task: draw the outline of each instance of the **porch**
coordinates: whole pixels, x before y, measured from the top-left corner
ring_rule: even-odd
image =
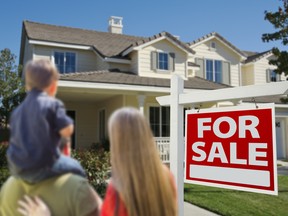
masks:
[[[155,137],[155,140],[157,148],[159,152],[160,158],[161,159],[163,163],[170,163],[170,137]]]

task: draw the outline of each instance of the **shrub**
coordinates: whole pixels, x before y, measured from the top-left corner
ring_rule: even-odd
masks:
[[[9,129],[5,128],[4,130],[4,128],[0,128],[0,146],[1,144],[1,143],[8,142],[10,136],[10,132]]]
[[[100,196],[104,197],[106,190],[107,186],[106,182],[108,178],[108,172],[110,168],[109,159],[109,153],[104,151],[103,149],[94,150],[92,149],[85,150],[72,150],[72,156],[79,161],[85,170],[87,175],[87,178],[89,182],[95,189]],[[0,188],[9,176],[9,172],[8,167],[6,156],[7,145],[0,144]]]
[[[9,176],[9,172],[7,162],[6,155],[7,145],[5,145],[0,143],[0,188],[2,185],[6,180]]]
[[[107,185],[107,179],[109,178],[108,174],[110,167],[109,157],[109,153],[105,151],[100,149],[96,150],[92,149],[87,149],[89,150],[73,150],[72,153],[72,157],[79,161],[85,170],[90,184],[94,187],[98,194],[102,197],[104,197],[106,191]]]

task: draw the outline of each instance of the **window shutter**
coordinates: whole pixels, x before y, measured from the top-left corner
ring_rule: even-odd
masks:
[[[168,62],[169,66],[168,70],[169,68],[169,71],[173,71],[174,73],[175,69],[175,53],[169,53],[169,61]]]
[[[230,62],[224,62],[223,60],[222,65],[222,83],[225,84],[230,85],[231,83],[230,76],[231,78],[230,69]]]
[[[151,51],[151,70],[157,70],[157,52],[153,51],[152,53]]]
[[[198,58],[195,59],[196,64],[200,66],[199,70],[196,70],[196,76],[200,77],[205,78],[204,73],[205,70],[204,65],[204,59]]]
[[[271,71],[272,70],[268,69],[266,71],[266,82],[269,83],[271,82]]]

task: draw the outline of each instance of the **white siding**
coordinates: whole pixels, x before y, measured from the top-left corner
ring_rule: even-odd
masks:
[[[140,71],[138,71],[139,76],[152,77],[166,78],[170,78],[173,73],[176,73],[180,75],[185,76],[186,74],[186,70],[187,54],[183,51],[171,43],[164,39],[147,47],[139,51],[138,56],[139,54],[139,60],[138,64],[139,64]],[[153,51],[157,51],[171,53],[169,52],[175,53],[175,72],[169,71],[156,72],[152,70],[151,69],[151,52]]]
[[[132,52],[130,56],[131,60],[131,64],[130,68],[131,72],[132,72],[136,74],[138,74],[138,53],[139,52],[136,51]]]
[[[97,135],[96,137],[98,117],[97,112],[97,106],[95,105],[88,105],[83,103],[71,102],[64,102],[67,110],[71,110],[76,112],[75,128],[76,136],[75,138],[76,142],[76,148],[86,148],[91,146],[92,144],[97,142]]]
[[[259,60],[254,63],[255,71],[254,69],[255,77],[255,84],[263,84],[267,83],[267,78],[266,74],[267,69],[271,69],[271,70],[275,69],[275,66],[271,65],[269,65],[268,60],[269,62],[268,57],[265,57]],[[285,77],[283,76],[282,75],[281,80],[285,80]]]
[[[33,56],[33,45],[29,44],[28,41],[27,36],[25,39],[25,51],[23,61],[23,66],[26,66],[24,65],[28,62],[26,61],[32,60]]]
[[[247,66],[242,66],[242,84],[243,86],[248,85],[254,85],[254,65],[249,65]]]
[[[115,63],[109,63],[109,69],[118,69],[122,71],[130,71],[130,64]]]
[[[231,85],[234,86],[239,86],[239,68],[240,56],[233,51],[222,43],[217,40],[213,39],[194,47],[191,48],[196,52],[195,57],[196,58],[201,58],[217,60],[225,61],[230,62],[230,75]],[[210,47],[210,43],[215,41],[216,45],[216,49],[211,51]]]

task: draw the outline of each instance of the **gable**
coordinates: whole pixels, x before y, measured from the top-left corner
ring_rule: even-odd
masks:
[[[198,45],[193,48],[194,49],[196,53],[195,55],[199,57],[209,58],[211,59],[215,59],[232,62],[232,63],[237,64],[240,62],[241,62],[241,56],[240,56],[220,41],[215,38],[208,40]],[[213,43],[215,44],[215,48],[212,48],[211,45]]]
[[[241,60],[242,60],[246,59],[246,55],[240,50],[228,41],[223,37],[217,33],[216,32],[212,32],[212,33],[206,35],[200,38],[189,43],[187,44],[191,47],[190,48],[194,49],[198,46],[205,43],[206,45],[209,44],[209,48],[212,41],[213,43],[213,41],[218,43],[221,44],[231,51],[231,53],[234,53],[234,55],[238,55]]]

